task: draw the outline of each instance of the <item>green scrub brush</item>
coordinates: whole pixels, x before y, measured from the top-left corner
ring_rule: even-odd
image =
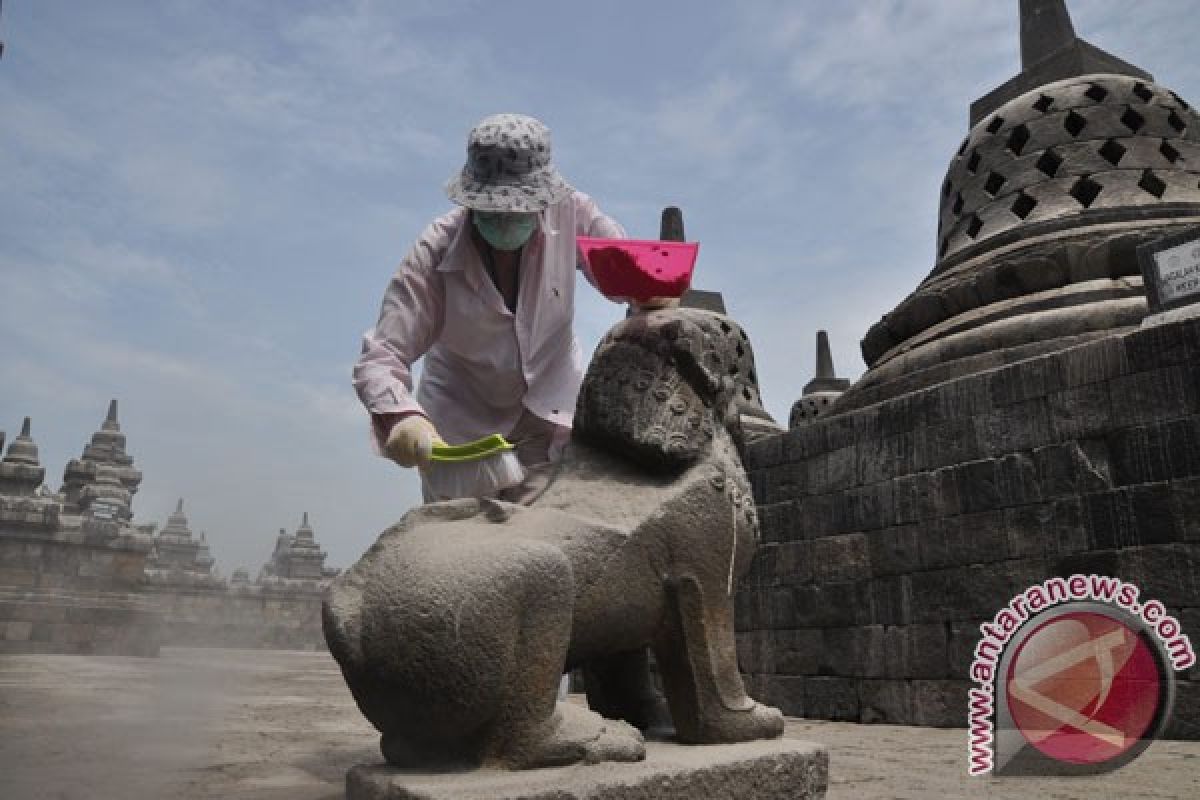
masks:
[[[491,496],[503,489],[519,484],[526,476],[515,452],[515,447],[500,434],[493,434],[474,441],[457,445],[437,444],[433,446],[429,466],[424,472],[425,484],[435,499],[440,500],[461,497]]]
[[[510,443],[500,434],[493,434],[486,437],[460,445],[435,444],[432,448],[431,461],[442,463],[458,463],[476,461],[498,453],[513,450],[515,446]]]

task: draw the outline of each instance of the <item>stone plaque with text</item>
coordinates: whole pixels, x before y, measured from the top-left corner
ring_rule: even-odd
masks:
[[[1137,251],[1149,303],[1150,314],[1200,302],[1200,228],[1195,228],[1139,247]]]

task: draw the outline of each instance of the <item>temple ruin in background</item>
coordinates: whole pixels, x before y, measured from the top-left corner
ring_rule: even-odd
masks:
[[[134,524],[132,500],[143,478],[126,449],[114,399],[103,423],[78,458],[67,463],[60,491],[48,490],[28,417],[0,463],[0,652],[155,655],[160,645],[312,649],[324,647],[320,626],[321,594],[337,571],[323,566],[326,556],[317,543],[306,513],[294,536],[281,531],[272,556],[253,583],[242,568],[228,582],[217,571],[204,534],[194,539],[180,500],[160,533],[154,524]]]

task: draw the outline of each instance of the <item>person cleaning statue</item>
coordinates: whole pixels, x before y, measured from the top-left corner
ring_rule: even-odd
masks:
[[[388,284],[377,325],[364,335],[362,351],[353,369],[353,384],[371,419],[375,450],[403,467],[419,467],[426,502],[458,496],[496,496],[522,503],[537,495],[568,437],[585,363],[573,327],[576,266],[595,284],[577,255],[576,236],[626,238],[622,227],[599,210],[591,198],[571,187],[552,163],[550,131],[537,119],[519,114],[497,114],[484,119],[469,132],[466,165],[447,185],[446,193],[459,207],[433,221],[415,243]],[[471,442],[499,432],[513,444],[520,469],[507,474],[502,466],[475,479],[446,483],[439,468],[429,466],[434,444]],[[425,356],[420,387],[412,393],[411,365]],[[660,307],[672,301],[653,299],[639,308]]]

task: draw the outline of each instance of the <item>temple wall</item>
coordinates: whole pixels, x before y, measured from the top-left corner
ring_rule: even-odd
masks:
[[[87,653],[113,655],[155,655],[161,645],[240,648],[325,649],[321,623],[322,588],[318,582],[275,579],[266,585],[229,586],[207,579],[182,578],[176,583],[145,578],[145,565],[152,538],[142,534],[116,534],[116,525],[88,519],[82,528],[32,529],[32,520],[0,520],[0,653]]]
[[[1200,319],[1117,335],[942,383],[752,444],[746,460],[763,525],[763,543],[737,597],[738,653],[750,692],[790,715],[814,718],[953,727],[966,721],[969,666],[981,623],[989,620],[1019,592],[1050,577],[1094,573],[1122,578],[1141,587],[1143,599],[1157,598],[1178,618],[1195,647],[1200,647]],[[1200,669],[1194,667],[1180,677],[1172,735],[1200,739]]]
[[[128,535],[112,538],[99,534],[60,530],[50,533],[0,532],[0,585],[10,588],[30,588],[137,591],[150,544],[149,537]]]
[[[156,655],[161,616],[141,595],[139,585],[151,539],[147,535],[117,534],[115,525],[91,521],[76,529],[38,530],[12,524],[18,520],[0,519],[0,653],[75,653]]]
[[[313,650],[325,648],[321,624],[322,589],[314,582],[297,582],[295,587],[257,586],[227,587],[149,586],[145,591],[150,600],[165,615],[164,645],[211,647],[290,649]]]

